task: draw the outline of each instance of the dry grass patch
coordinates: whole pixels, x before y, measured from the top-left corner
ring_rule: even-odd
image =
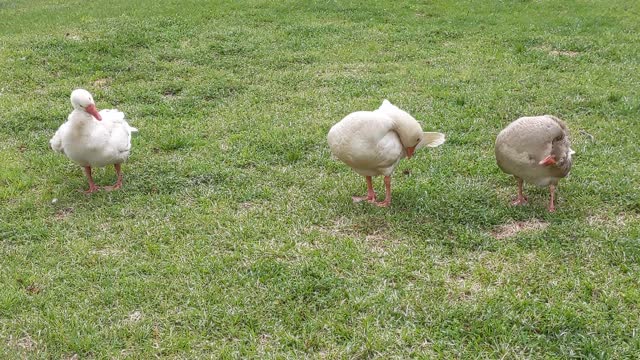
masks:
[[[359,235],[359,233],[354,227],[352,220],[345,217],[341,217],[334,220],[333,223],[326,226],[313,226],[311,230],[317,230],[322,233],[336,237],[355,236]]]
[[[36,350],[38,344],[29,334],[25,334],[23,337],[16,339],[10,336],[8,342],[8,347],[28,352],[31,352]]]
[[[79,34],[70,32],[67,32],[64,37],[70,40],[77,41],[81,41],[82,39],[82,38]]]
[[[589,226],[596,227],[602,227],[610,229],[618,228],[622,228],[632,224],[637,224],[640,220],[640,214],[626,213],[620,213],[615,215],[607,214],[595,214],[590,216],[586,218],[586,221]]]
[[[307,233],[314,231],[318,231],[322,234],[339,239],[346,238],[353,238],[368,251],[380,256],[386,256],[390,252],[401,244],[402,240],[392,235],[387,229],[383,228],[377,229],[370,233],[363,231],[363,229],[359,229],[357,224],[353,223],[351,219],[341,217],[334,220],[333,222],[323,226],[313,226],[306,230]]]
[[[330,80],[341,77],[359,78],[363,77],[372,72],[375,67],[369,64],[357,63],[348,63],[346,64],[342,64],[331,66],[327,69],[317,74],[320,79],[326,80]]]
[[[539,46],[532,48],[535,50],[545,52],[549,55],[554,56],[558,56],[575,57],[581,54],[580,53],[580,52],[565,50],[560,50],[554,49],[551,47],[547,45],[542,45],[544,46]]]
[[[68,208],[59,209],[58,212],[57,210],[54,216],[56,220],[63,220],[65,219],[74,212],[74,209],[70,207],[66,207]]]
[[[473,301],[487,289],[480,284],[477,280],[467,278],[463,276],[458,277],[450,278],[446,279],[445,283],[447,284],[448,290],[448,298],[453,301]]]
[[[121,255],[125,252],[124,251],[120,249],[108,248],[104,248],[102,249],[98,249],[89,251],[90,254],[95,255],[103,256],[104,257],[108,257]]]
[[[167,89],[161,93],[164,99],[168,100],[172,100],[176,99],[180,97],[179,92],[178,90],[171,89]]]
[[[29,285],[24,289],[26,290],[28,294],[32,295],[36,295],[40,293],[42,291],[42,287],[38,284],[34,283]]]
[[[513,222],[499,226],[492,232],[492,236],[496,239],[502,239],[512,237],[523,231],[527,232],[532,231],[540,231],[545,229],[549,224],[536,219],[526,221],[521,221]]]
[[[141,311],[136,310],[128,315],[128,317],[126,320],[127,323],[132,324],[139,322],[143,317],[143,315]]]
[[[253,214],[259,214],[264,213],[265,208],[265,204],[260,201],[245,201],[237,204],[236,214],[239,216],[245,216]]]
[[[109,85],[112,81],[110,78],[100,78],[102,79],[98,79],[93,82],[93,86],[97,88],[103,88]]]
[[[350,237],[360,239],[376,252],[381,253],[386,253],[385,249],[391,244],[398,241],[388,234],[387,229],[383,228],[377,229],[371,233],[366,233],[359,229],[357,224],[354,224],[352,220],[345,217],[341,217],[334,220],[333,223],[326,226],[315,226],[311,228],[317,230],[320,232],[335,237]]]
[[[246,202],[240,203],[239,206],[241,209],[245,209],[248,210],[252,209],[256,207],[256,204],[248,201]]]
[[[557,50],[551,50],[553,51],[549,51],[549,54],[553,56],[562,56],[575,57],[579,55],[581,53],[573,51]]]
[[[400,244],[400,240],[383,231],[376,230],[375,232],[364,237],[364,243],[368,248],[368,249],[377,254],[383,256],[388,254],[390,249],[396,248]]]

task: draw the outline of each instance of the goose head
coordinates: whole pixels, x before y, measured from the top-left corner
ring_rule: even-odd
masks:
[[[83,89],[75,89],[71,94],[70,100],[73,107],[76,110],[88,113],[96,119],[100,121],[102,118],[97,109],[95,103],[91,94],[87,91]]]
[[[549,155],[539,162],[540,165],[547,166],[553,166],[559,168],[563,170],[569,170],[572,164],[572,156],[575,152],[570,147],[570,142],[568,138],[568,134],[563,130],[562,134],[553,139],[551,145],[551,151]]]
[[[423,139],[424,133],[419,123],[409,114],[391,103],[385,99],[378,110],[384,113],[393,119],[395,123],[395,130],[399,137],[402,144],[405,149],[408,158],[412,157],[418,145]]]

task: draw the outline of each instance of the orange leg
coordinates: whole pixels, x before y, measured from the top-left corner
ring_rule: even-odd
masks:
[[[516,177],[516,178],[518,182],[518,198],[514,201],[511,203],[514,205],[523,205],[527,204],[528,199],[523,195],[523,180],[520,178]]]
[[[374,189],[373,190],[372,177],[370,176],[366,176],[367,188],[367,196],[360,197],[354,196],[352,198],[353,202],[359,202],[364,201],[371,202],[375,202],[376,195]]]
[[[84,169],[85,175],[87,176],[89,184],[89,189],[85,191],[81,190],[79,191],[83,191],[86,194],[90,194],[99,190],[99,188],[94,182],[92,176],[92,170],[90,166],[85,166]]]
[[[390,205],[391,201],[391,180],[390,176],[386,176],[384,177],[385,191],[385,199],[381,202],[376,202],[375,204],[380,207],[387,207]]]
[[[554,199],[555,201],[555,186],[553,185],[549,185],[550,195],[550,201],[548,207],[548,211],[551,212],[555,212]]]
[[[114,167],[117,175],[117,179],[116,183],[112,186],[106,186],[102,188],[106,190],[106,191],[110,191],[119,189],[122,185],[122,180],[123,176],[121,170],[121,165],[119,164],[114,164]]]

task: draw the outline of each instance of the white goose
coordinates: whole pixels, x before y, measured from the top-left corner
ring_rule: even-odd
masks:
[[[50,141],[52,149],[65,155],[74,162],[83,167],[89,182],[89,189],[84,192],[88,194],[99,190],[92,178],[91,167],[102,167],[113,164],[117,175],[117,182],[112,186],[104,187],[105,191],[119,189],[122,185],[121,163],[125,162],[129,156],[131,147],[131,133],[139,131],[135,128],[130,126],[124,118],[124,114],[116,109],[103,110],[98,112],[91,94],[83,89],[77,89],[72,92],[70,99],[74,109],[68,117],[68,121],[62,124]]]
[[[411,158],[415,150],[424,147],[437,147],[445,142],[445,135],[437,132],[423,132],[419,123],[410,115],[385,99],[379,109],[372,111],[359,111],[350,114],[332,127],[328,134],[328,140],[331,151],[339,159],[351,167],[359,174],[366,177],[368,193],[363,197],[353,197],[353,202],[367,201],[381,207],[389,206],[391,201],[391,186],[390,177],[400,160],[405,157]],[[372,176],[384,175],[385,191],[385,199],[381,202],[376,202],[376,195],[373,189]]]

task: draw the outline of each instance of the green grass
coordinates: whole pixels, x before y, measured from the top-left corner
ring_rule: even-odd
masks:
[[[640,353],[640,190],[639,147],[640,5],[635,1],[280,1],[124,1],[0,0],[0,358],[23,358],[209,358],[637,358]],[[426,130],[447,133],[447,144],[402,162],[393,179],[393,204],[388,210],[350,202],[350,195],[365,193],[365,180],[330,156],[325,136],[330,126],[352,111],[376,108],[385,97],[415,116]],[[119,107],[139,130],[130,161],[123,166],[125,186],[121,191],[84,196],[75,190],[88,187],[80,168],[48,148],[48,140],[70,112],[69,93],[79,86],[93,92],[99,108]],[[547,190],[526,186],[531,205],[517,209],[507,205],[516,192],[515,182],[496,167],[492,147],[497,131],[521,115],[556,114],[569,124],[576,156],[572,174],[559,185],[557,214],[546,213]],[[508,237],[495,236],[504,226],[517,221],[547,226]],[[116,181],[112,167],[93,175],[100,185]]]

